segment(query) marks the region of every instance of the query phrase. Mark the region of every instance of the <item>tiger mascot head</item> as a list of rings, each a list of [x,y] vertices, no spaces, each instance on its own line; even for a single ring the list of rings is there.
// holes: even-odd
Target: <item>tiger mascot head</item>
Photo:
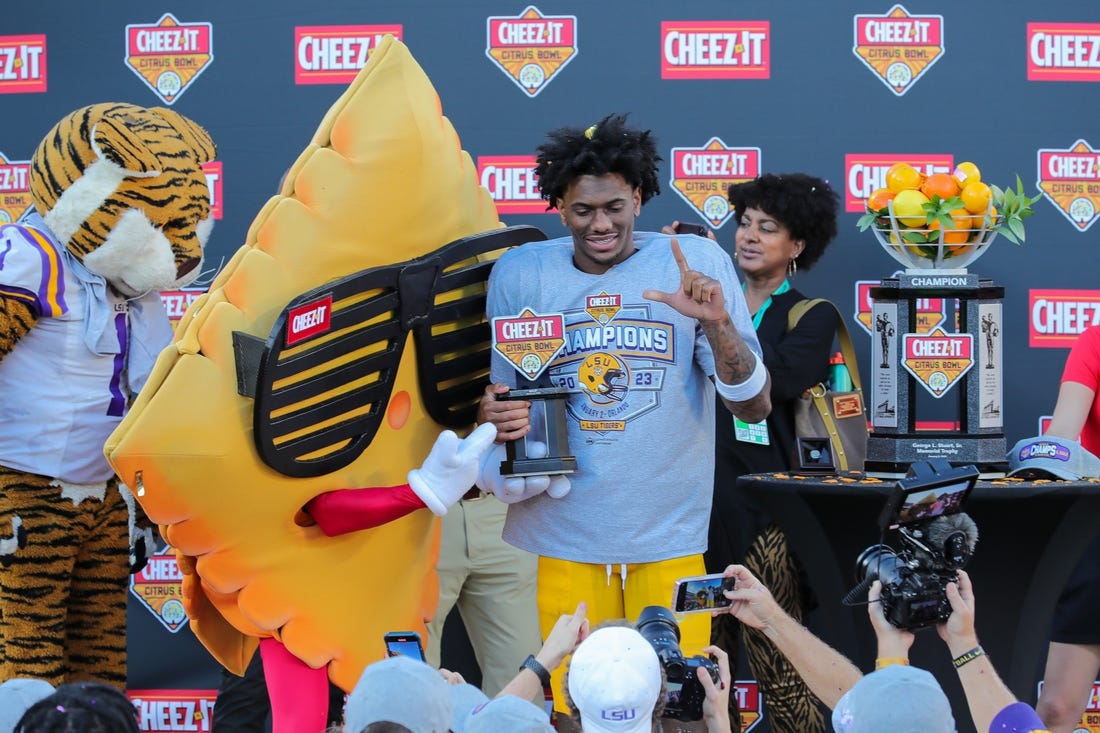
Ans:
[[[79,108],[57,123],[37,148],[31,159],[30,186],[33,205],[60,242],[92,272],[104,278],[124,296],[132,297],[156,290],[180,288],[196,279],[201,269],[203,248],[212,228],[208,187],[201,165],[214,159],[216,149],[209,135],[196,123],[169,109],[118,103],[102,103]]]

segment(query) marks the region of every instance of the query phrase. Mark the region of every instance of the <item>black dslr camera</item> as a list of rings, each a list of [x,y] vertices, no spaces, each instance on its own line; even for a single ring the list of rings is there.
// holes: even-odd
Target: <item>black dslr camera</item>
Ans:
[[[855,573],[858,584],[843,600],[848,606],[864,601],[868,590],[876,579],[882,583],[881,601],[885,617],[895,627],[912,630],[946,621],[952,611],[945,592],[946,584],[957,581],[957,570],[963,568],[970,557],[978,538],[978,530],[972,519],[960,510],[980,474],[974,466],[951,467],[945,458],[912,464],[906,478],[898,482],[879,519],[881,532],[896,531],[901,546],[897,550],[882,542],[867,548],[857,557]]]
[[[696,670],[701,668],[707,671],[716,685],[720,684],[720,674],[716,663],[707,656],[698,655],[688,658],[684,657],[679,646],[680,632],[678,624],[671,611],[661,606],[646,606],[641,612],[635,624],[636,629],[654,649],[664,670],[667,681],[668,691],[662,717],[688,722],[699,720],[703,717],[702,705],[707,695],[696,674]]]

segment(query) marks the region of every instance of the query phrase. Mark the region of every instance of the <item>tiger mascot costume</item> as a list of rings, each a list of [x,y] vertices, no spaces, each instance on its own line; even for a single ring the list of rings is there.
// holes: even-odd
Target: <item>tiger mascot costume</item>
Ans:
[[[82,107],[64,118],[49,132],[33,154],[30,172],[32,207],[19,223],[0,226],[0,485],[0,678],[37,677],[56,684],[93,677],[124,688],[126,681],[126,595],[130,568],[140,569],[152,538],[151,529],[127,488],[119,483],[103,454],[103,444],[147,378],[158,352],[171,341],[171,328],[158,292],[188,285],[200,272],[204,245],[212,229],[207,182],[201,166],[215,157],[215,145],[203,128],[172,110],[108,103]]]

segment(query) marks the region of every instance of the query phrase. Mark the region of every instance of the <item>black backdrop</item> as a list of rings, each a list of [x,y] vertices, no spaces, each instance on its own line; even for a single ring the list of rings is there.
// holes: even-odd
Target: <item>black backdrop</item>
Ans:
[[[754,156],[762,172],[805,171],[826,177],[848,199],[858,198],[860,164],[907,159],[949,166],[966,159],[979,163],[985,180],[1004,186],[1020,175],[1029,191],[1058,174],[1041,152],[1076,148],[1094,161],[1100,103],[1100,7],[1092,0],[929,2],[797,2],[793,0],[700,0],[682,4],[636,1],[526,3],[482,0],[329,0],[304,4],[285,0],[174,3],[157,0],[97,2],[42,0],[5,4],[0,37],[0,152],[8,162],[26,161],[44,132],[62,115],[83,104],[114,99],[152,106],[165,103],[127,64],[127,26],[158,24],[168,12],[184,27],[211,24],[191,37],[209,42],[211,60],[172,100],[173,107],[209,128],[219,146],[221,219],[210,243],[207,263],[214,268],[242,244],[248,225],[344,86],[322,75],[296,84],[296,59],[315,60],[311,45],[299,55],[295,39],[369,34],[394,25],[434,83],[466,149],[485,166],[509,164],[506,156],[529,156],[547,129],[564,124],[587,125],[612,111],[630,111],[636,124],[654,129],[663,157],[662,194],[643,210],[640,228],[657,228],[673,219],[702,220],[702,214],[674,191],[674,149],[702,148],[710,142]],[[1050,197],[1039,202],[1021,248],[1001,239],[970,269],[1005,286],[1005,431],[1009,443],[1037,432],[1037,419],[1052,407],[1066,348],[1100,304],[1092,225],[1100,204],[1100,171],[1087,167],[1068,176],[1082,190],[1078,223]],[[168,731],[183,702],[217,683],[215,669],[187,632],[173,633],[136,600],[131,614],[132,688],[150,691],[147,728]],[[862,366],[869,358],[869,340],[855,323],[857,281],[877,281],[898,267],[869,234],[856,231],[857,211],[844,212],[839,237],[814,271],[797,274],[796,285],[808,294],[833,299],[851,318]],[[568,63],[542,69],[543,83],[531,92],[490,58],[486,47],[510,40],[521,57],[529,49]],[[912,80],[899,91],[855,52],[872,38],[855,34],[870,23],[883,53],[935,60],[909,69]],[[530,212],[532,201],[500,201],[504,221],[537,225],[554,236],[562,231],[556,216]],[[548,44],[500,31],[501,20],[525,14],[548,16]],[[693,47],[720,64],[695,68],[663,62],[686,47],[677,33],[711,33]],[[1047,301],[1079,316],[1051,328]],[[725,220],[717,231],[723,246],[731,246],[734,223]],[[884,23],[887,14],[921,16],[910,22]],[[743,42],[726,55],[726,33]],[[703,176],[704,185],[725,183],[721,176]],[[888,35],[896,28],[909,28],[909,36]],[[540,78],[530,68],[518,79]]]

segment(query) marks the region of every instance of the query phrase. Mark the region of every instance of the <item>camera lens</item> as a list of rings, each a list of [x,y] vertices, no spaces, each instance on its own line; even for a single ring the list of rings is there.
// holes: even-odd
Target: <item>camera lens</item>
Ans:
[[[889,546],[879,544],[870,546],[861,552],[856,561],[855,578],[857,583],[865,583],[869,586],[874,580],[880,580],[885,587],[897,582],[899,578],[898,570],[904,563]]]

